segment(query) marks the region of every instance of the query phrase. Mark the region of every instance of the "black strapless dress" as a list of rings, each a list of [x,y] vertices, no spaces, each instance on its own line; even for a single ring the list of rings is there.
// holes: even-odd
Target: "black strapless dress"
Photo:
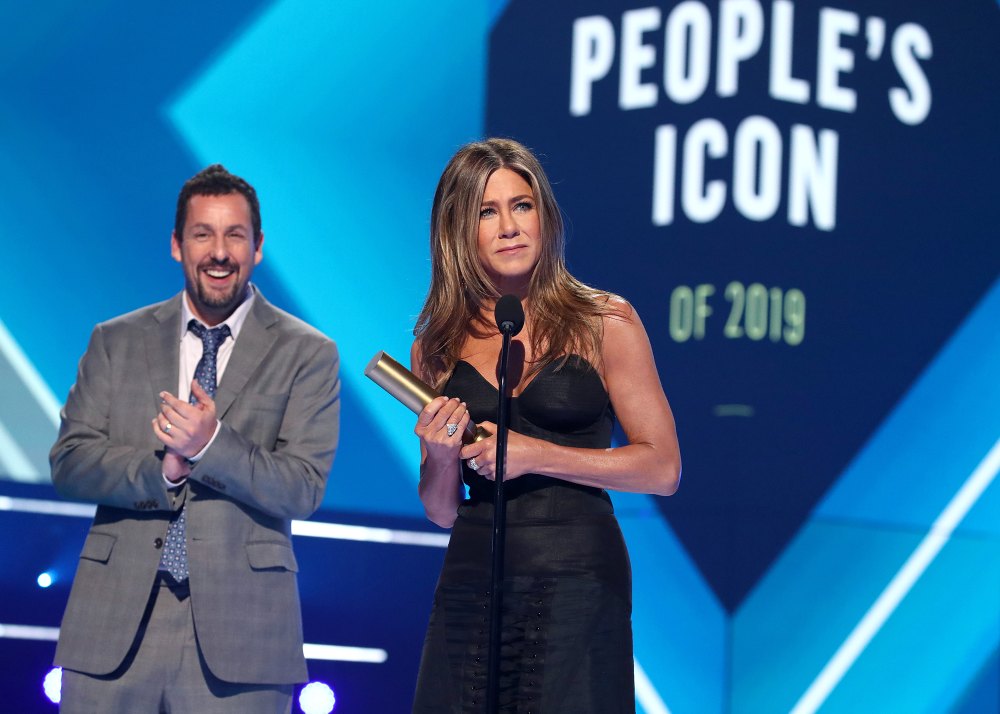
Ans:
[[[499,691],[501,711],[512,714],[614,714],[635,712],[631,628],[631,573],[627,550],[606,491],[529,473],[506,484],[507,518]],[[420,667],[413,710],[414,714],[475,714],[486,711],[489,595],[494,484],[464,466],[463,476],[471,496],[460,505],[436,591]],[[569,447],[609,448],[614,418],[609,398],[597,373],[584,359],[574,356],[559,370],[556,363],[546,366],[517,398],[511,399],[511,429],[520,433]],[[497,390],[470,365],[460,360],[442,393],[465,400],[474,421],[496,420]]]

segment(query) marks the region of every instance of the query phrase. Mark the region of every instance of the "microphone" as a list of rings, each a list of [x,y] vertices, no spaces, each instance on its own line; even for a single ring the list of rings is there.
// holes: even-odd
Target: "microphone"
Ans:
[[[405,367],[382,350],[374,355],[366,367],[364,374],[371,379],[413,412],[418,415],[425,406],[439,394]],[[476,425],[470,421],[463,435],[463,441],[468,444],[490,436],[490,432],[482,427]]]
[[[499,681],[501,642],[501,620],[504,572],[504,557],[506,534],[506,499],[504,494],[507,442],[510,416],[509,411],[510,400],[508,396],[506,383],[512,337],[518,334],[524,326],[525,315],[520,301],[516,295],[508,294],[503,296],[496,302],[494,316],[502,337],[498,376],[498,398],[496,455],[491,546],[491,585],[489,601],[489,645],[487,663],[487,711],[491,714],[499,712]]]
[[[501,297],[497,302],[495,308],[495,320],[498,327],[502,333],[509,333],[512,337],[517,335],[523,327],[525,319],[523,308],[520,301],[515,295],[508,294]]]

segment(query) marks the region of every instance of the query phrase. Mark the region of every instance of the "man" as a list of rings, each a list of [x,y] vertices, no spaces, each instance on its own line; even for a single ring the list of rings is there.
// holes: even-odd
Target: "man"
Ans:
[[[290,520],[308,517],[320,505],[337,443],[339,411],[338,355],[334,343],[309,326],[269,304],[249,281],[262,256],[263,237],[257,194],[247,182],[214,164],[190,179],[180,191],[170,251],[185,273],[185,291],[169,300],[97,325],[64,408],[59,436],[50,456],[53,481],[61,495],[100,504],[82,551],[54,661],[63,668],[63,712],[269,713],[290,711],[294,683],[307,680]]]

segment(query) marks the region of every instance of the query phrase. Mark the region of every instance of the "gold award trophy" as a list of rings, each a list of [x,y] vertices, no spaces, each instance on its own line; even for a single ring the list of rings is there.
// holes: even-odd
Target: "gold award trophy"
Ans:
[[[428,403],[440,395],[405,367],[383,351],[379,351],[370,361],[363,373],[414,413],[419,414]],[[476,425],[470,421],[463,435],[463,442],[472,443],[492,435],[489,431]]]

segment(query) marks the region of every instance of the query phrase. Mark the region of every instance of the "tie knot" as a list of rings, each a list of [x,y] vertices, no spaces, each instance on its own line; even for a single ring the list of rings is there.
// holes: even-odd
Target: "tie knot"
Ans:
[[[188,329],[202,340],[203,344],[203,349],[207,352],[215,353],[223,341],[231,334],[229,326],[224,324],[215,328],[208,328],[203,324],[193,318],[188,325]]]

